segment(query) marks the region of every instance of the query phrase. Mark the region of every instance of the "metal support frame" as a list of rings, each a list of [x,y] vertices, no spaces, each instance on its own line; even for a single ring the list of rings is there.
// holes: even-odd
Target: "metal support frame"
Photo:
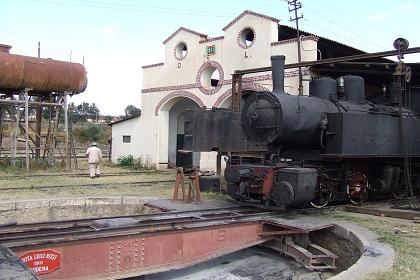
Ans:
[[[186,177],[182,166],[177,168],[176,178],[173,197],[172,202],[192,203],[190,202],[199,203],[201,200],[201,194],[199,184],[199,174],[197,170],[191,170],[187,172]],[[188,189],[186,189],[185,182],[187,176],[187,181]],[[178,195],[181,187],[181,194],[182,198]]]
[[[314,61],[301,62],[289,64],[285,65],[285,69],[298,68],[299,70],[299,80],[302,81],[302,73],[301,68],[305,67],[335,63],[346,62],[358,60],[393,56],[398,55],[405,54],[420,53],[420,47],[415,47],[402,50],[395,50],[373,53],[360,54],[356,55],[333,58],[326,59]],[[232,112],[240,112],[240,106],[242,91],[242,79],[243,75],[248,74],[263,72],[268,72],[272,71],[271,66],[266,67],[254,68],[242,70],[236,70],[232,76]],[[299,95],[301,95],[302,86],[300,81],[299,86]],[[299,43],[299,37],[298,40]]]
[[[331,269],[336,269],[335,262],[338,257],[334,254],[328,250],[316,244],[309,242],[303,246],[296,244],[291,236],[284,236],[281,238],[277,238],[264,244],[264,246],[278,251],[290,256],[296,260],[301,263],[308,269],[324,270]],[[309,239],[306,234],[307,239]]]
[[[240,112],[240,105],[242,96],[242,74],[235,73],[232,77],[232,111],[235,112]]]
[[[325,59],[314,61],[307,61],[299,63],[287,64],[285,65],[285,69],[288,69],[302,67],[306,67],[333,63],[353,61],[355,60],[370,59],[375,58],[386,57],[398,55],[398,50],[392,50],[390,51],[386,51],[382,52],[361,54],[349,56],[340,57]],[[241,75],[247,74],[263,72],[271,72],[271,66],[267,66],[269,67],[264,67],[256,68],[241,70],[236,70],[234,74],[243,74]],[[402,54],[406,54],[419,53],[420,51],[420,47],[416,47],[412,48],[409,48],[401,51]]]

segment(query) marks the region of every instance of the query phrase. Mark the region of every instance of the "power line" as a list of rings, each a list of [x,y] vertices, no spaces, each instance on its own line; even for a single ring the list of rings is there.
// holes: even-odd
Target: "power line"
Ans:
[[[352,30],[341,25],[332,20],[330,16],[319,11],[311,8],[305,7],[305,9],[307,9],[321,16],[321,18],[324,18],[326,16],[328,17],[327,21],[332,24],[338,27],[347,32],[355,35],[356,37],[357,38],[363,40],[363,42],[369,42],[369,43],[378,47],[382,48],[384,47],[380,45],[375,42],[374,42],[367,38],[365,38],[362,36],[360,36],[360,33],[357,33]]]
[[[359,39],[361,38],[356,38],[347,34],[339,33],[330,29],[323,27],[325,26],[320,26],[316,24],[313,24],[313,21],[311,21],[306,18],[302,19],[309,24],[309,27],[304,29],[308,31],[311,29],[319,30],[316,32],[312,32],[314,33],[327,38],[331,38],[334,35],[341,38],[342,40],[336,42],[340,42],[339,43],[348,45],[352,47],[359,48],[360,43],[357,43],[357,41],[361,42]],[[322,35],[323,33],[327,33],[327,35]],[[366,47],[366,44],[364,44],[363,47]]]
[[[96,8],[118,10],[126,10],[136,12],[161,13],[192,16],[217,17],[221,18],[230,16],[229,14],[213,13],[204,13],[200,11],[195,10],[189,10],[173,8],[168,8],[153,6],[143,5],[123,4],[114,2],[92,1],[88,2],[82,1],[74,1],[66,2],[68,1],[48,0],[25,0],[28,1],[49,4],[81,7]]]

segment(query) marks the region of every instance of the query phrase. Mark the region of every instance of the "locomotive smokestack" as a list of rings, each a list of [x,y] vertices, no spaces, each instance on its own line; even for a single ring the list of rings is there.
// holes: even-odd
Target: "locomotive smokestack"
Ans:
[[[285,56],[283,55],[278,55],[276,56],[271,56],[272,72],[273,92],[273,93],[280,94],[285,94],[284,87],[284,74]]]

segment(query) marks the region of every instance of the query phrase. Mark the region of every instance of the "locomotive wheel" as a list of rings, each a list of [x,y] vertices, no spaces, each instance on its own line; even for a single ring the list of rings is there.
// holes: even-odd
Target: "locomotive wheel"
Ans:
[[[229,196],[238,201],[242,198],[241,197],[238,193],[239,189],[239,184],[229,183],[228,182],[227,191]]]
[[[316,196],[312,202],[311,201],[310,205],[316,208],[321,208],[327,205],[331,199],[333,195],[332,187],[331,189],[326,182],[329,178],[326,174],[322,174],[320,180],[319,187],[317,191]]]
[[[367,177],[362,173],[360,172],[356,172],[354,173],[353,173],[351,178],[348,183],[347,188],[347,194],[349,199],[351,203],[358,205],[365,201],[367,199],[368,193],[368,186],[369,186]]]

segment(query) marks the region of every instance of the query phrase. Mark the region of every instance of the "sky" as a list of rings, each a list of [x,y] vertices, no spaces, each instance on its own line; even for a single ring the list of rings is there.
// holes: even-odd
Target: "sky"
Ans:
[[[281,24],[295,26],[290,20],[287,1],[279,0],[137,0],[0,0],[0,44],[12,45],[11,53],[32,56],[37,56],[37,44],[41,41],[41,57],[84,63],[88,73],[88,86],[86,91],[71,98],[70,102],[78,104],[82,102],[96,103],[103,115],[122,115],[127,104],[141,107],[142,65],[164,62],[164,47],[162,42],[181,26],[215,37],[223,35],[223,27],[245,10],[249,10],[265,14],[279,19]],[[392,50],[392,42],[399,37],[409,39],[410,47],[420,47],[420,37],[417,32],[420,25],[420,1],[392,0],[300,0],[302,7],[299,12],[304,15],[299,24],[302,30],[343,43],[367,52],[374,52]],[[406,62],[420,62],[420,55],[406,55]]]

